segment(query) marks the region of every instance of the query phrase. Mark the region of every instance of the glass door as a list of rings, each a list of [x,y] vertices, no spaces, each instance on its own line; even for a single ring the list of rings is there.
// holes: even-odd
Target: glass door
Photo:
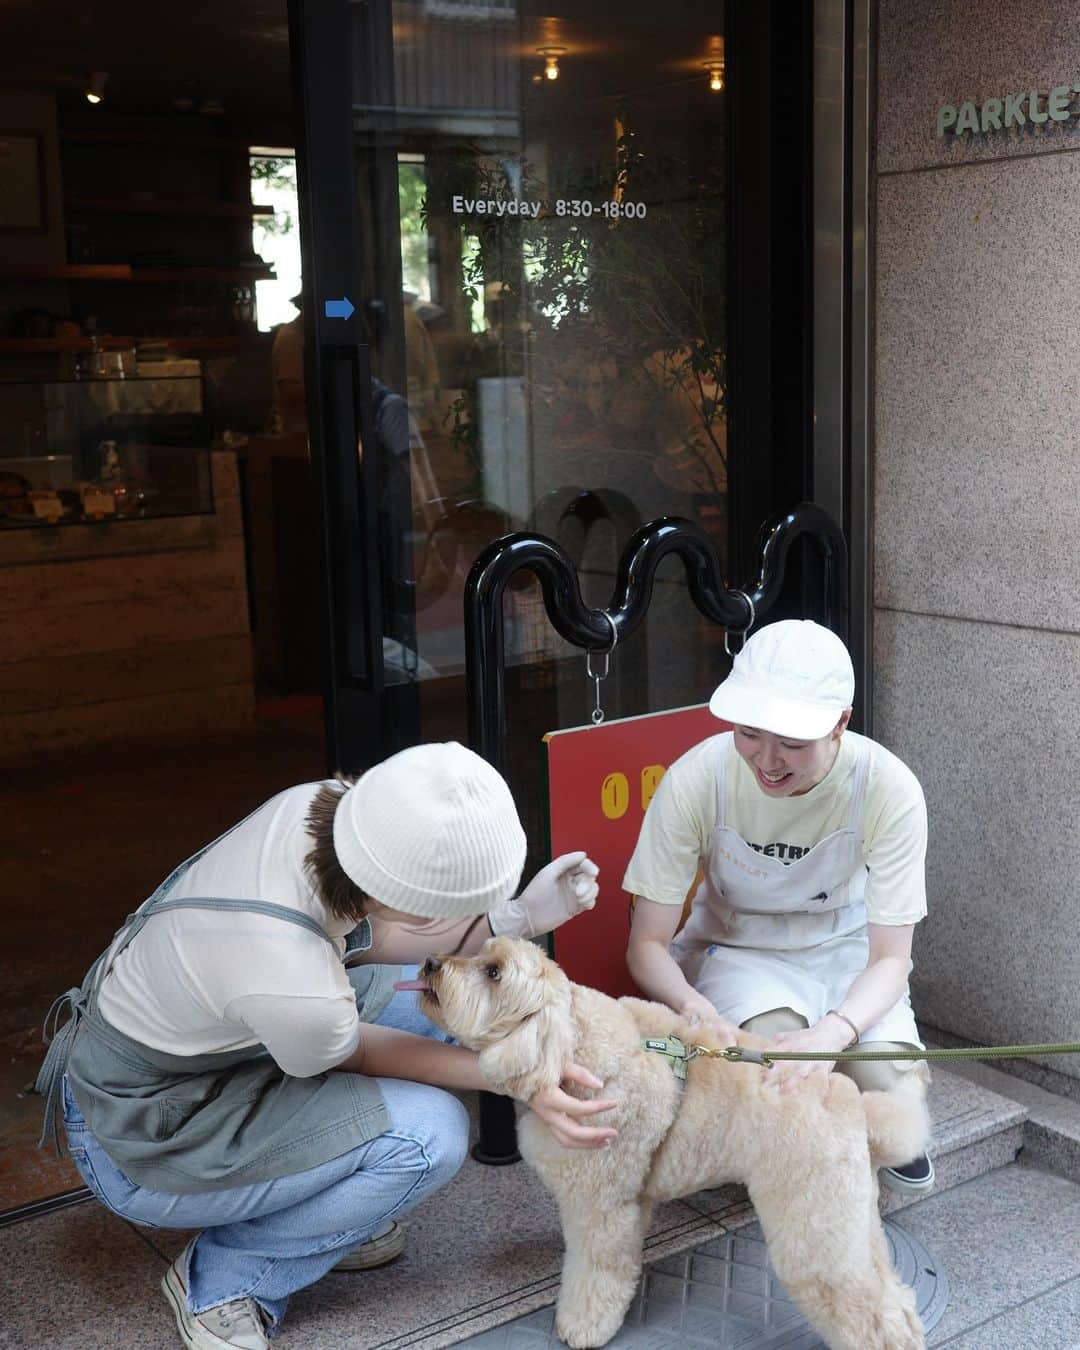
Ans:
[[[322,459],[334,657],[331,757],[354,769],[413,739],[466,738],[462,592],[471,563],[491,538],[529,528],[559,539],[578,563],[587,604],[607,603],[619,553],[638,525],[667,513],[690,517],[710,533],[727,574],[733,528],[729,431],[729,237],[733,217],[745,235],[752,208],[732,200],[725,6],[696,0],[582,0],[553,7],[526,0],[385,0],[317,5],[293,0],[293,42],[307,133],[300,159],[306,295],[316,318],[311,351],[313,456]],[[692,607],[677,560],[662,566],[648,623],[617,652],[603,695],[609,717],[701,702],[726,670],[721,637]],[[508,704],[515,741],[508,759],[534,775],[544,731],[586,722],[590,706],[583,659],[551,632],[534,582],[524,577],[506,597]],[[768,321],[763,321],[763,361],[776,358]],[[751,531],[765,512],[742,493]],[[751,117],[744,119],[739,152],[749,158]],[[795,296],[781,300],[799,324]]]

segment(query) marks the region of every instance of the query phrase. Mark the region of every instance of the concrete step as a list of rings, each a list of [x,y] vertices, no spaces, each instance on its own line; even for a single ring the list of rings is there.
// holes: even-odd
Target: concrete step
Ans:
[[[931,1152],[936,1173],[935,1194],[951,1188],[989,1171],[1013,1163],[1025,1142],[1025,1127],[1028,1117],[1027,1107],[995,1090],[952,1071],[932,1065],[929,1103],[933,1132]],[[889,1213],[905,1207],[923,1197],[897,1195],[882,1187],[882,1213]]]
[[[1071,1095],[1061,1095],[983,1061],[966,1061],[953,1064],[950,1071],[959,1077],[1023,1106],[1027,1113],[1023,1135],[1024,1161],[1066,1177],[1080,1184],[1080,1100]]]

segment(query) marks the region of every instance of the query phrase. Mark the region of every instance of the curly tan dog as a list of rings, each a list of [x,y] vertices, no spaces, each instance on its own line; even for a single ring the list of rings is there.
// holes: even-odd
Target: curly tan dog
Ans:
[[[764,1089],[766,1068],[699,1057],[691,1061],[682,1087],[664,1058],[642,1047],[642,1038],[678,1035],[690,1043],[718,1045],[706,1031],[689,1027],[665,1006],[632,998],[615,999],[571,981],[534,943],[502,937],[488,941],[475,957],[431,958],[423,968],[425,1013],[465,1045],[480,1052],[480,1067],[492,1085],[522,1100],[559,1081],[572,1059],[595,1074],[620,1105],[600,1122],[615,1124],[619,1136],[600,1151],[563,1148],[532,1112],[519,1121],[520,1150],[558,1201],[566,1248],[556,1322],[557,1332],[570,1347],[601,1347],[619,1330],[637,1285],[652,1204],[735,1181],[748,1186],[778,1277],[832,1350],[919,1350],[925,1343],[913,1296],[892,1270],[877,1207],[876,1166],[904,1162],[922,1150],[929,1130],[921,1085],[861,1095],[851,1080],[839,1074],[809,1079],[801,1089],[787,1094]],[[740,1034],[740,1044],[762,1047],[762,1038]]]

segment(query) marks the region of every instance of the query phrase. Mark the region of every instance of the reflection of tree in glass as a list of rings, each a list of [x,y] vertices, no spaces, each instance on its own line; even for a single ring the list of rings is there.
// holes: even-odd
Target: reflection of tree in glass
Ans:
[[[398,190],[403,286],[425,301],[431,298],[428,268],[428,239],[424,209],[426,182],[423,164],[405,161],[398,164]]]
[[[725,208],[722,172],[713,146],[706,146],[703,166],[688,162],[685,150],[657,142],[642,148],[642,138],[625,128],[617,140],[613,176],[615,200],[647,202],[645,219],[610,219],[599,210],[601,196],[588,194],[597,207],[589,217],[556,214],[551,194],[527,162],[512,176],[496,156],[473,145],[430,165],[427,209],[450,202],[452,196],[501,202],[523,199],[547,203],[538,219],[480,214],[468,218],[479,245],[463,260],[462,286],[473,297],[497,281],[534,334],[557,332],[561,365],[567,369],[574,351],[608,368],[611,401],[660,403],[660,476],[687,491],[713,493],[726,489]],[[518,347],[517,334],[504,330],[497,337]],[[628,127],[631,119],[624,110],[619,125]],[[617,421],[619,408],[607,409]]]
[[[271,191],[285,191],[295,196],[297,190],[295,161],[293,157],[252,156],[250,163],[250,176],[253,191],[260,185]],[[297,225],[292,213],[278,206],[273,217],[258,217],[258,225],[267,235],[285,235],[291,233]]]

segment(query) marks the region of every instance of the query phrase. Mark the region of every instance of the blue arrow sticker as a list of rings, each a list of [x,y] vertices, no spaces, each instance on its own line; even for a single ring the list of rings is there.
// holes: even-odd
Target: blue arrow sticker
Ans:
[[[325,301],[325,316],[328,318],[349,319],[355,311],[355,308],[348,298],[344,298]]]

